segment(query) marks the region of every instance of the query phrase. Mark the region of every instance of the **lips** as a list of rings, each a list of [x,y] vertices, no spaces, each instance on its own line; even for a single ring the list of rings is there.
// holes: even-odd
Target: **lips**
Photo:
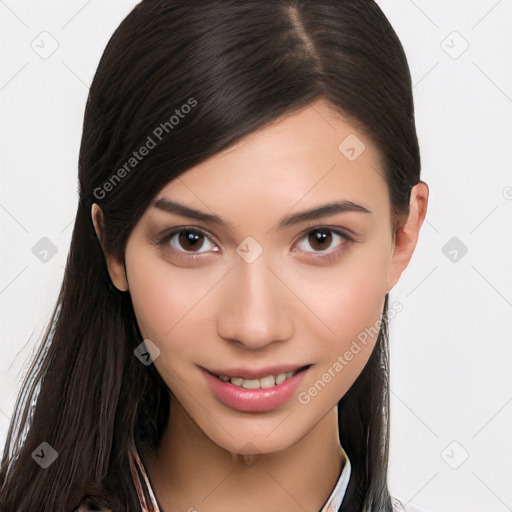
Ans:
[[[236,376],[230,377],[225,375],[223,380],[213,372],[202,367],[200,369],[211,391],[219,402],[235,410],[246,412],[263,412],[273,410],[283,406],[289,401],[300,385],[312,365],[301,366],[297,365],[282,365],[250,370],[241,368],[234,368],[214,371],[226,372]],[[260,384],[273,374],[267,372],[280,372],[278,376],[283,375],[282,370],[287,370],[293,374],[280,383],[274,382],[273,386]],[[238,377],[239,373],[250,377],[246,379]],[[237,384],[233,383],[238,379],[243,382]]]
[[[277,374],[270,374],[260,378],[230,377],[226,375],[220,375],[210,374],[213,376],[224,382],[228,382],[233,385],[247,389],[268,389],[279,385],[303,370],[309,368],[309,366],[305,366],[294,371],[290,371]]]

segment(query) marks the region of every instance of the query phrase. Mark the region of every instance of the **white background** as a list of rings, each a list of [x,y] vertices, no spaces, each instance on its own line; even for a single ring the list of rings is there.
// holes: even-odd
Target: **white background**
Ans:
[[[422,178],[430,187],[430,205],[415,255],[389,298],[400,301],[404,308],[391,323],[392,432],[389,482],[392,494],[433,512],[504,512],[512,509],[512,335],[512,136],[512,0],[382,0],[378,2],[404,44],[413,77],[417,126],[422,158]],[[3,448],[8,420],[13,411],[15,394],[39,336],[47,322],[61,284],[77,202],[77,164],[84,106],[92,77],[108,39],[136,1],[70,0],[66,1],[0,0],[2,51],[0,75],[0,160],[1,164],[0,219],[2,241],[0,287],[2,341],[0,347],[0,444]],[[46,236],[57,246],[57,254],[44,264],[32,252],[33,245]],[[48,50],[55,39],[59,48],[45,60],[31,46],[44,46]],[[459,248],[444,248],[453,236]],[[467,254],[460,252],[461,243],[467,247]]]

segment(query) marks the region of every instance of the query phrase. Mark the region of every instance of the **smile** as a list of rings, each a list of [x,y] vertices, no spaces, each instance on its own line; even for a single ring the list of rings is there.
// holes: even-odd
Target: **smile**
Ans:
[[[260,378],[245,379],[241,377],[231,377],[224,375],[214,375],[224,382],[229,382],[234,385],[240,387],[247,389],[264,389],[271,388],[282,383],[293,376],[298,372],[307,367],[303,367],[303,368],[275,375],[270,375]]]
[[[259,370],[237,369],[221,371],[217,373],[201,368],[207,384],[211,392],[219,402],[235,410],[247,412],[260,412],[269,411],[284,406],[291,398],[312,365],[312,364],[293,369],[292,365],[278,367]],[[243,374],[246,378],[237,376]],[[229,372],[232,376],[224,374]]]

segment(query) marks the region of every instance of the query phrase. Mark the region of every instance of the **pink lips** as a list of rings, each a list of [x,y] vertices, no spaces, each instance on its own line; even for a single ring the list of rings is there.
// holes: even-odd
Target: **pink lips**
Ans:
[[[262,412],[271,410],[279,407],[285,404],[291,397],[301,382],[309,368],[302,369],[290,378],[278,385],[271,388],[250,390],[223,381],[203,368],[200,368],[212,392],[219,401],[231,408],[246,412]],[[260,377],[272,374],[277,374],[265,369],[266,374],[261,374],[261,371],[242,371],[236,374],[222,373],[220,375],[237,376],[241,376],[245,377],[247,373],[251,374],[246,378],[258,378],[254,373],[260,373]],[[280,372],[278,373],[283,373],[296,370],[296,366]],[[284,366],[274,368],[274,370],[283,370]]]

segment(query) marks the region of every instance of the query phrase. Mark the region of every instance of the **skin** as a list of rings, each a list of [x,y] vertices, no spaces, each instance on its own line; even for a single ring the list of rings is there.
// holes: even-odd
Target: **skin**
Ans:
[[[359,351],[308,404],[301,404],[295,395],[283,407],[262,413],[242,412],[223,405],[214,397],[198,367],[225,368],[234,366],[261,367],[279,363],[313,364],[297,391],[306,392],[351,345],[363,329],[378,325],[386,293],[392,289],[412,257],[427,208],[429,187],[422,181],[412,189],[409,216],[402,219],[393,234],[388,188],[381,171],[379,152],[364,135],[321,100],[255,133],[169,182],[158,195],[217,216],[233,224],[230,228],[179,216],[149,206],[128,239],[124,263],[106,254],[110,276],[117,289],[130,292],[143,339],[150,339],[162,351],[153,363],[172,392],[170,421],[156,453],[144,460],[156,495],[163,510],[205,510],[209,512],[318,511],[331,493],[346,459],[338,438],[337,403],[362,371],[378,338],[371,335]],[[273,229],[283,216],[344,199],[365,206],[371,213],[351,212],[339,213],[278,230]],[[213,238],[201,237],[195,248],[177,235],[160,246],[151,242],[158,233],[184,227],[200,229]],[[355,161],[349,161],[337,147],[349,134],[355,134],[367,147]],[[264,250],[252,263],[247,263],[235,250],[247,236],[253,237]],[[316,243],[310,231],[325,226],[344,231],[355,239],[350,242],[326,228],[327,241]],[[101,209],[93,204],[92,217],[98,235]],[[320,259],[320,254],[335,254],[331,262]]]

